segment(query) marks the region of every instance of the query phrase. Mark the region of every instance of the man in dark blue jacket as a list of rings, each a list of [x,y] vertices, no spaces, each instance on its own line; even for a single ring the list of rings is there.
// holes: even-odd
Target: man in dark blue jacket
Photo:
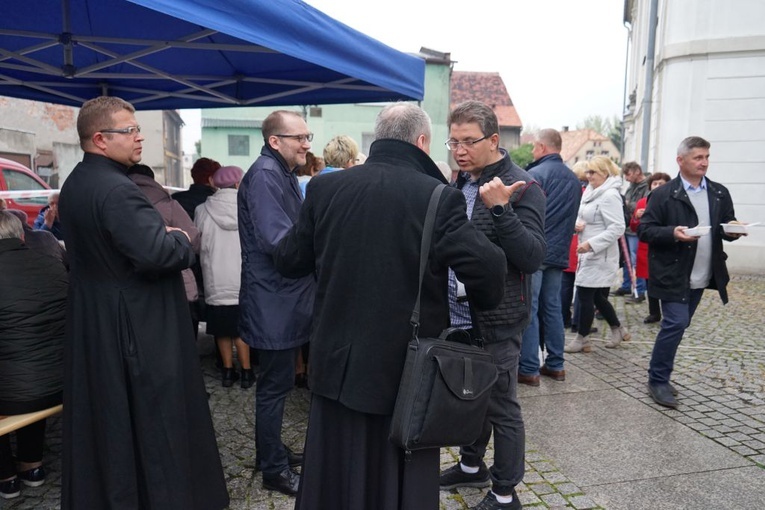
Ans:
[[[263,121],[262,130],[265,143],[260,155],[244,176],[238,192],[238,217],[242,256],[242,282],[240,290],[240,333],[244,341],[258,351],[260,371],[255,400],[257,461],[262,472],[264,488],[292,495],[297,494],[300,478],[289,466],[303,460],[291,455],[280,440],[285,400],[295,381],[295,363],[298,349],[308,341],[315,293],[315,278],[311,276],[295,279],[283,277],[276,269],[273,257],[277,245],[297,220],[303,199],[294,169],[306,164],[306,156],[313,136],[299,113],[291,111],[274,111]]]
[[[569,264],[569,248],[580,201],[581,187],[577,177],[563,162],[560,154],[562,143],[560,134],[555,129],[543,129],[535,135],[532,152],[535,160],[526,168],[530,175],[539,183],[546,195],[545,228],[545,238],[547,246],[546,256],[542,265],[532,277],[532,304],[530,324],[524,333],[519,366],[518,383],[539,387],[540,373],[559,381],[565,380],[564,359],[565,336],[561,308],[560,292],[562,272]],[[540,321],[542,322],[546,359],[540,368],[539,350],[540,342]]]
[[[663,319],[652,353],[648,373],[648,393],[657,404],[671,408],[677,408],[677,390],[670,383],[676,353],[685,331],[689,326],[705,288],[716,289],[725,305],[728,300],[726,288],[729,278],[725,261],[727,257],[723,250],[722,240],[731,241],[739,238],[742,234],[726,234],[721,224],[736,222],[732,199],[727,188],[705,177],[708,168],[710,143],[702,138],[693,136],[683,140],[678,148],[676,159],[680,170],[678,177],[653,192],[638,227],[638,235],[641,241],[648,243],[650,249],[648,291],[649,295],[660,299]],[[685,230],[697,226],[711,226],[711,233],[702,236],[690,235]]]
[[[488,105],[477,101],[468,101],[457,106],[451,113],[448,122],[451,137],[446,143],[462,172],[454,185],[466,196],[468,217],[476,228],[503,250],[507,261],[504,296],[498,307],[492,310],[477,310],[471,294],[463,291],[463,286],[455,273],[450,271],[449,298],[451,326],[469,330],[472,336],[483,338],[485,349],[493,355],[498,368],[499,378],[493,389],[482,433],[476,443],[461,448],[461,461],[441,473],[440,484],[442,490],[464,487],[483,487],[492,485],[492,489],[477,507],[482,510],[522,508],[514,488],[524,477],[525,429],[516,392],[521,336],[529,321],[530,307],[530,275],[536,271],[545,258],[544,224],[545,220],[545,198],[542,189],[526,172],[512,162],[506,151],[500,148],[499,126],[496,115]],[[489,470],[483,461],[492,431],[494,435],[494,464]]]

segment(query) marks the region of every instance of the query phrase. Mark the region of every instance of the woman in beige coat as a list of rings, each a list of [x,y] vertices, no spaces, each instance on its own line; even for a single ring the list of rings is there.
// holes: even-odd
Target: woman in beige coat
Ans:
[[[622,197],[619,190],[622,184],[618,167],[606,156],[597,156],[588,162],[588,168],[585,174],[589,183],[582,196],[575,230],[579,233],[579,242],[577,250],[579,260],[575,283],[580,305],[580,317],[577,337],[564,348],[565,352],[590,352],[592,348],[589,335],[594,315],[594,306],[598,309],[611,327],[611,337],[606,347],[613,348],[618,346],[622,340],[629,340],[630,336],[626,329],[622,327],[614,309],[608,300],[607,293],[619,269],[618,238],[623,235],[625,228]]]

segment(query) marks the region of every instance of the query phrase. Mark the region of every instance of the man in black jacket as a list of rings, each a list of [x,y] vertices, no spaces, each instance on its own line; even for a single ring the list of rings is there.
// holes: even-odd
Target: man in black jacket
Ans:
[[[678,148],[676,160],[679,166],[679,175],[669,183],[654,190],[640,222],[638,233],[640,240],[650,245],[648,294],[661,300],[663,318],[660,330],[656,338],[648,370],[648,391],[653,400],[661,406],[677,408],[676,389],[669,383],[678,347],[700,301],[705,288],[717,289],[724,304],[728,301],[726,289],[729,278],[725,262],[726,256],[722,247],[722,240],[731,241],[739,238],[742,234],[725,234],[721,223],[735,222],[735,213],[730,193],[725,187],[706,178],[709,161],[710,143],[696,135],[683,140]],[[710,234],[701,236],[687,235],[684,230],[695,226],[711,226]]]
[[[468,101],[457,106],[449,116],[450,139],[446,142],[462,172],[455,183],[467,200],[469,217],[478,230],[503,249],[509,267],[504,281],[505,293],[502,301],[496,309],[488,311],[477,310],[469,292],[464,300],[459,275],[450,274],[449,300],[452,326],[470,330],[473,336],[482,338],[486,349],[493,354],[499,370],[499,379],[494,387],[482,434],[476,443],[461,449],[461,462],[441,473],[440,485],[442,489],[492,486],[492,490],[476,508],[484,510],[504,508],[521,509],[514,487],[523,480],[524,470],[525,432],[516,392],[521,336],[529,321],[531,300],[530,275],[539,268],[545,257],[546,246],[544,228],[546,198],[539,184],[526,172],[513,163],[506,151],[500,148],[498,120],[491,108],[477,101]],[[493,429],[494,433],[494,464],[490,471],[482,461]],[[494,183],[504,184],[490,193],[485,191]],[[476,200],[480,190],[481,200]]]
[[[437,509],[439,449],[414,450],[406,463],[404,451],[388,441],[391,420],[412,329],[410,319],[418,291],[420,246],[427,206],[433,189],[445,180],[427,153],[430,146],[430,119],[424,111],[411,103],[395,103],[380,111],[375,126],[375,140],[364,165],[310,179],[298,222],[282,240],[273,256],[278,270],[289,279],[317,274],[309,380],[313,392],[305,450],[305,461],[296,508],[301,510]],[[446,187],[439,202],[428,264],[422,284],[420,336],[435,336],[449,324],[447,293],[447,268],[452,266],[478,308],[495,308],[501,298],[506,265],[501,251],[467,222],[464,197],[456,190]]]

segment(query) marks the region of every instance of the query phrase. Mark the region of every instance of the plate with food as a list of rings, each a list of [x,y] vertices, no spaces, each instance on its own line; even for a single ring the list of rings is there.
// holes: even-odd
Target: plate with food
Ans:
[[[744,224],[744,223],[731,222],[722,224],[723,230],[726,234],[749,234],[749,228],[760,224],[759,222],[753,223]]]

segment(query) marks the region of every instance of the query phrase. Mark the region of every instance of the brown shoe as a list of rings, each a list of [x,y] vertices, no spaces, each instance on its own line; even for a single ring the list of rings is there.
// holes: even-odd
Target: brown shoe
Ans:
[[[565,381],[566,373],[565,375],[565,370],[552,370],[543,365],[540,369],[540,374],[551,378],[557,381]]]
[[[518,383],[536,387],[540,386],[540,375],[527,375],[518,373]]]

